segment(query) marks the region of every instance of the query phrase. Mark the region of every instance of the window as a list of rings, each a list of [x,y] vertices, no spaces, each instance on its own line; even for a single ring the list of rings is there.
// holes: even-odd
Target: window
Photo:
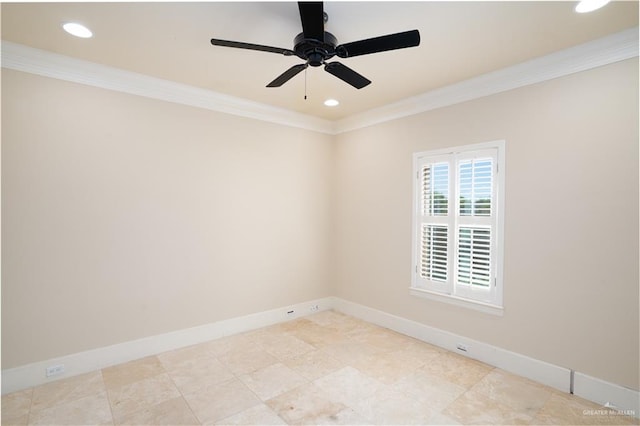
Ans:
[[[472,307],[492,313],[502,313],[502,269],[504,176],[504,140],[488,143],[414,154],[414,165],[413,276],[411,290],[412,294]]]

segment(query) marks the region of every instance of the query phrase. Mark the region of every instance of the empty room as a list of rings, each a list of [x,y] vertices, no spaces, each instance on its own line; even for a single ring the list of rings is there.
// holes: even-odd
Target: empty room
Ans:
[[[445,1],[1,3],[1,357],[3,425],[175,425],[636,424],[640,423],[639,82],[638,1],[587,0],[526,2]]]

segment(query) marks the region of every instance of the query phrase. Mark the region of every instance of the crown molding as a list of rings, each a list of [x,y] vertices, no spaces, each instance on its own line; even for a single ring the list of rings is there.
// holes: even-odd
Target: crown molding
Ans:
[[[14,43],[2,40],[1,52],[2,67],[48,77],[106,89],[210,110],[328,134],[333,134],[333,123],[328,120],[224,94],[209,90],[128,71]]]
[[[413,115],[467,101],[542,82],[639,56],[638,26],[615,34],[502,69],[405,99],[385,106],[360,113],[335,122],[335,133],[338,134]]]
[[[596,40],[434,90],[336,121],[332,121],[208,90],[90,62],[2,40],[2,67],[92,86],[259,120],[334,135],[460,103],[610,64],[639,56],[638,26]]]

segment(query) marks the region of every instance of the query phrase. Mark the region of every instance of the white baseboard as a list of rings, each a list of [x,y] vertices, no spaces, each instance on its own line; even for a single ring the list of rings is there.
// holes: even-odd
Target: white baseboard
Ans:
[[[417,322],[336,297],[329,297],[293,305],[145,338],[46,360],[2,371],[2,395],[60,379],[101,369],[106,367],[172,350],[302,317],[313,313],[311,307],[318,305],[318,311],[335,310],[387,328],[502,369],[565,392],[570,392],[571,370],[452,333]],[[579,373],[574,372],[574,395],[614,409],[640,417],[640,392]],[[63,374],[47,378],[44,372],[48,366],[64,364],[65,370]],[[457,349],[458,344],[466,345],[466,353]]]
[[[574,377],[574,394],[585,399],[595,402],[614,411],[620,411],[620,414],[631,415],[640,418],[640,392],[595,378],[582,373],[575,372]]]
[[[461,336],[355,303],[336,298],[334,302],[334,309],[342,312],[388,328],[451,351],[483,362],[565,392],[569,392],[571,370],[557,366],[478,341]],[[458,344],[466,345],[467,351],[463,352],[457,348]]]
[[[318,305],[317,311],[332,310],[333,298],[329,297],[310,301],[199,326],[135,340],[41,361],[10,369],[2,370],[2,395],[61,379],[101,369],[110,366],[180,348],[298,318],[313,313],[310,307]],[[56,376],[46,377],[46,367],[64,364],[64,373]]]
[[[558,366],[452,333],[339,298],[335,297],[332,304],[335,310],[393,330],[462,355],[470,357],[518,375],[568,393],[571,385],[571,369]],[[616,409],[640,417],[640,392],[582,374],[574,372],[574,394],[602,405],[608,404]],[[460,343],[468,347],[466,352],[461,351],[456,347]]]

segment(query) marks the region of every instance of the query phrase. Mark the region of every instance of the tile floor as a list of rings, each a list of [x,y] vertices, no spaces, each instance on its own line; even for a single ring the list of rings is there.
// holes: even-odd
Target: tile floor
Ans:
[[[102,424],[196,425],[376,424],[638,424],[637,419],[609,414],[598,405],[391,331],[332,311],[326,311],[312,316],[142,359],[3,396],[2,401],[2,424]]]

